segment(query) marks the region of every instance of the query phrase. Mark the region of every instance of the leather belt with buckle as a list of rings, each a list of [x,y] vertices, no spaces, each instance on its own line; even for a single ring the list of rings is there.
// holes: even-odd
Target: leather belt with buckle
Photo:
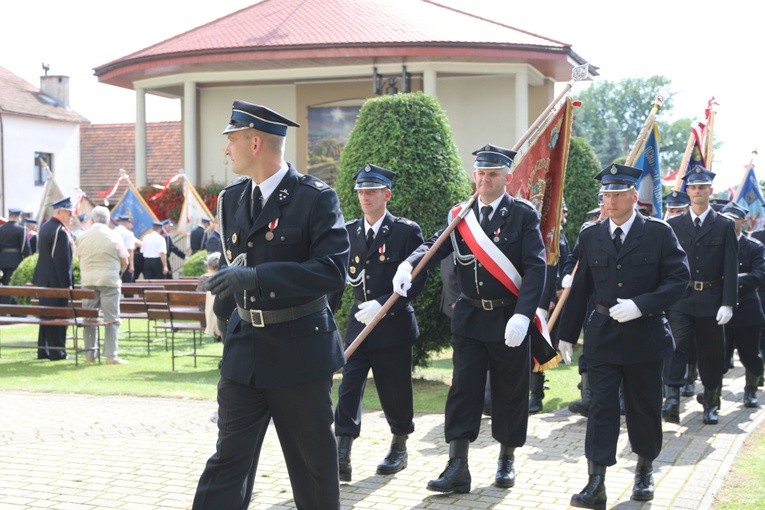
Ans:
[[[517,298],[504,298],[489,300],[491,299],[477,299],[469,297],[464,294],[460,294],[460,298],[475,307],[484,309],[488,311],[513,305],[517,302]]]
[[[305,304],[283,309],[273,310],[245,309],[237,306],[237,311],[240,318],[245,321],[250,323],[253,327],[260,328],[273,324],[280,323],[300,318],[322,310],[328,306],[328,302],[325,295],[313,301]]]
[[[597,303],[594,307],[594,310],[598,313],[608,316],[610,316],[610,314],[609,307],[605,306],[601,304]]]
[[[698,291],[702,291],[721,284],[722,283],[722,279],[711,281],[697,281],[691,280],[688,285],[694,289],[692,290]]]

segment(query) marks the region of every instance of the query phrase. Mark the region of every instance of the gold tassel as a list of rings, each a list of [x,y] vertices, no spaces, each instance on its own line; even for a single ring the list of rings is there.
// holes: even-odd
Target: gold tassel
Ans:
[[[549,361],[541,365],[535,363],[533,370],[533,372],[540,372],[557,367],[562,360],[561,354],[556,354],[556,356]]]

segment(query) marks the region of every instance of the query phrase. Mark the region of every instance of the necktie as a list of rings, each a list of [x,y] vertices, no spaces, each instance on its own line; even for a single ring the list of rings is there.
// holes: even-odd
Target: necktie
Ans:
[[[252,208],[251,215],[253,222],[257,219],[262,209],[262,194],[259,186],[256,186],[253,193],[252,202]]]
[[[617,252],[621,249],[622,245],[622,241],[621,237],[622,233],[622,229],[618,226],[614,231],[614,237],[613,241]]]
[[[694,221],[695,228],[695,232],[697,235],[701,227],[701,221],[699,217],[696,217]]]
[[[372,228],[369,228],[366,235],[366,242],[367,248],[370,248],[373,242],[374,236],[374,232]]]
[[[482,230],[486,231],[488,227],[489,223],[489,217],[492,210],[492,206],[483,206],[481,209],[481,218],[480,225]]]

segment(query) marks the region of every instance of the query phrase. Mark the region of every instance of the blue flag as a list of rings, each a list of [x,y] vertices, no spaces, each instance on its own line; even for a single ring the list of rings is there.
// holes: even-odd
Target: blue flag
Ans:
[[[658,125],[654,123],[641,152],[638,157],[634,166],[643,171],[638,181],[638,210],[646,216],[652,216],[658,218],[662,218],[662,183],[659,156],[659,147],[660,137]]]
[[[132,232],[139,239],[152,228],[154,221],[158,220],[136,188],[130,182],[129,185],[123,196],[111,212],[112,220],[116,221],[117,217],[121,215],[126,215],[131,218],[133,225]]]
[[[747,221],[744,226],[744,230],[749,232],[761,230],[765,229],[765,200],[754,172],[754,165],[750,165],[739,188],[735,202],[740,205],[748,209]]]

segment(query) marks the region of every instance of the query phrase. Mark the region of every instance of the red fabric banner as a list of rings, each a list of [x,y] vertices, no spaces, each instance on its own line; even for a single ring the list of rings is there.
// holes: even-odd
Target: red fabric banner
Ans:
[[[559,256],[559,240],[564,182],[569,149],[573,116],[573,100],[567,96],[558,111],[551,114],[515,160],[512,172],[513,177],[507,187],[507,191],[511,196],[526,199],[535,206],[541,217],[540,228],[542,232],[547,256],[547,263],[551,265],[556,264]]]

